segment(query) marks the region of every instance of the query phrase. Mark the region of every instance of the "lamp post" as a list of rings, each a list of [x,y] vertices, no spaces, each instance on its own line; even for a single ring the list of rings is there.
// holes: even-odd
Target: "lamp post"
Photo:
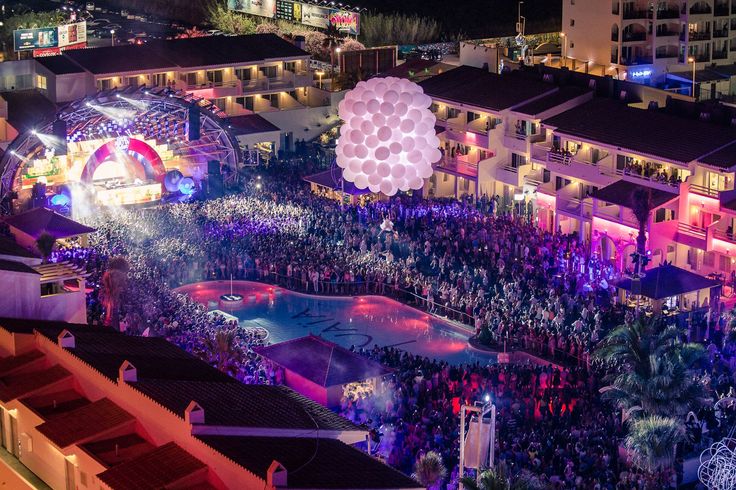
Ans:
[[[115,30],[113,28],[111,31],[110,29],[111,37],[111,46],[114,46],[115,42],[115,37],[114,39],[115,34]]]
[[[341,51],[341,49],[342,48],[338,47],[334,49],[337,56],[337,63],[338,75],[340,72],[340,60],[339,55]]]
[[[323,77],[325,73],[323,71],[319,70],[314,73],[318,76],[319,89],[323,89],[322,78]]]
[[[696,61],[694,56],[692,56],[688,58],[688,62],[692,64],[693,68],[692,69],[692,91],[691,93],[694,100],[698,100],[695,92],[696,88],[695,82],[696,72]]]
[[[566,54],[567,48],[566,50],[567,42],[567,38],[564,32],[560,32],[560,36],[563,40],[562,53],[562,58],[563,66],[566,67]]]

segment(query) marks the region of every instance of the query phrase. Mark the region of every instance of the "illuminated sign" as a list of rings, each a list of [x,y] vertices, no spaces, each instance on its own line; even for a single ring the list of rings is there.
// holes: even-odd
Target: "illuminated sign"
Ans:
[[[79,46],[87,41],[86,21],[76,23],[66,24],[55,27],[50,27],[31,29],[20,29],[13,31],[15,51],[38,50],[42,50],[60,48],[65,48],[71,46]]]
[[[642,69],[638,70],[635,70],[630,72],[631,77],[634,78],[644,78],[649,77],[652,75],[653,71],[650,69]]]
[[[337,31],[358,36],[360,24],[360,15],[355,12],[334,8],[321,6],[290,0],[228,0],[228,9],[248,14],[270,18],[282,19],[313,27],[325,29],[332,25]]]

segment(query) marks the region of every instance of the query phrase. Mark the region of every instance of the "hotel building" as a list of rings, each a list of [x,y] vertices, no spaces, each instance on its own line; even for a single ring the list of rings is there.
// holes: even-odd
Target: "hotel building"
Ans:
[[[736,75],[736,3],[732,0],[663,0],[655,2],[640,0],[629,1],[615,0],[563,0],[562,31],[562,48],[566,66],[579,70],[591,70],[594,65],[597,71],[640,83],[683,87],[683,93],[691,94],[693,59],[696,69],[696,92],[701,100],[734,94],[732,76]]]
[[[501,206],[516,212],[531,206],[538,225],[545,229],[579,234],[602,259],[609,261],[620,271],[630,265],[630,254],[635,251],[638,224],[631,210],[631,193],[638,188],[650,189],[654,208],[647,226],[648,244],[655,266],[665,260],[703,274],[714,272],[726,275],[736,270],[736,192],[733,184],[736,173],[736,113],[731,107],[710,105],[705,106],[666,97],[663,92],[631,83],[548,68],[493,74],[477,68],[460,67],[421,82],[426,93],[432,97],[438,132],[444,154],[424,189],[427,195],[483,198],[497,196]]]

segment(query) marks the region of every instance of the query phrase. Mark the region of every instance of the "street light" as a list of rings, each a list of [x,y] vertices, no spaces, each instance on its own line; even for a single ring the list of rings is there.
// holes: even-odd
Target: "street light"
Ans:
[[[335,50],[336,55],[337,53],[337,62],[338,74],[340,71],[340,60],[339,55],[341,51],[341,49],[342,48],[338,47]]]
[[[321,89],[323,88],[322,79],[325,73],[323,71],[319,70],[314,73],[318,76],[319,88]]]
[[[114,46],[114,39],[115,31],[113,28],[111,31],[110,29],[111,37],[111,46]]]
[[[564,32],[560,32],[560,36],[563,40],[562,53],[563,62],[563,66],[566,67],[566,53],[567,49],[566,48],[567,44],[567,40],[566,36]]]
[[[694,100],[698,100],[695,92],[696,86],[695,87],[696,79],[696,65],[695,61],[696,61],[694,57],[689,57],[688,60],[689,63],[692,63],[693,67],[692,76],[692,89],[691,94]]]

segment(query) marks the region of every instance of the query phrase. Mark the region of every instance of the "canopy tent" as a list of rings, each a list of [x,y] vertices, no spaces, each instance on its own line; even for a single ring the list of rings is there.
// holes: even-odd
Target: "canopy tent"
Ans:
[[[374,380],[393,372],[393,370],[365,357],[312,334],[308,336],[254,349],[260,355],[285,370],[286,385],[300,393],[326,406],[337,406],[345,393],[345,386],[356,383],[370,383]]]
[[[721,282],[705,277],[693,272],[668,264],[664,264],[645,271],[644,277],[637,279],[625,278],[616,285],[620,291],[645,298],[651,301],[655,312],[661,311],[663,304],[682,310],[690,310],[702,305],[702,299],[711,300],[719,296],[719,291],[713,291],[721,286]]]
[[[346,203],[355,204],[361,200],[361,197],[366,197],[373,194],[367,189],[359,189],[351,182],[346,181],[342,179],[342,169],[337,168],[324,171],[304,177],[305,181],[310,183],[312,192],[325,195],[330,198],[338,200],[344,200]]]

